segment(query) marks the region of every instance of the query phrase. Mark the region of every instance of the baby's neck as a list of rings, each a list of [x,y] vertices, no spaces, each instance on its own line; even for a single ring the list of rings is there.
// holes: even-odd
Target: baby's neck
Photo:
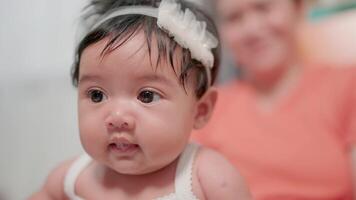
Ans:
[[[135,194],[141,193],[145,190],[153,188],[162,188],[168,186],[174,186],[175,175],[177,164],[177,159],[165,167],[164,167],[156,171],[150,173],[134,175],[128,174],[122,174],[115,171],[108,167],[97,164],[96,171],[96,177],[105,187],[110,188],[118,188],[118,185],[121,190]],[[146,187],[149,186],[150,188]]]

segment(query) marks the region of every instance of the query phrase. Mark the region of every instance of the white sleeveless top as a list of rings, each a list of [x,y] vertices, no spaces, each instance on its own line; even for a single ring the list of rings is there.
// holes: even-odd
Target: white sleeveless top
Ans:
[[[175,175],[175,192],[160,198],[154,200],[199,200],[194,194],[192,188],[192,172],[195,155],[199,147],[197,144],[188,144],[183,152],[180,156],[178,161],[177,168]],[[64,190],[67,196],[72,200],[85,200],[75,195],[75,183],[77,178],[83,169],[88,166],[92,160],[86,153],[76,160],[74,162],[69,169],[66,175],[64,182]]]

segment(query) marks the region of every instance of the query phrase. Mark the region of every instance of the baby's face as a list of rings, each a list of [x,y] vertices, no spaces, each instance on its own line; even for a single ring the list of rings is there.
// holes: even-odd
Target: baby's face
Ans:
[[[196,108],[198,101],[195,96],[193,83],[186,85],[186,92],[180,84],[176,75],[170,66],[164,61],[156,68],[155,64],[151,65],[143,33],[139,33],[122,46],[103,57],[100,54],[109,40],[104,39],[86,48],[81,57],[78,91],[79,126],[81,142],[86,152],[96,160],[123,174],[142,174],[155,171],[171,163],[182,151],[187,143],[195,121]],[[152,63],[156,62],[157,53],[153,47],[151,57]]]

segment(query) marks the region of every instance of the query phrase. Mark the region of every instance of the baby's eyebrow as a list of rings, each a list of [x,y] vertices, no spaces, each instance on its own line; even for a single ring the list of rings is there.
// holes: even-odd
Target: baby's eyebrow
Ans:
[[[174,84],[176,81],[177,80],[172,80],[165,77],[165,76],[154,74],[149,74],[151,75],[146,75],[138,76],[137,79],[138,81],[147,82],[157,82],[161,83],[166,84],[169,86],[174,86]]]
[[[91,81],[95,81],[100,79],[99,76],[93,75],[83,75],[79,78],[79,82],[78,80],[79,84],[80,82]]]

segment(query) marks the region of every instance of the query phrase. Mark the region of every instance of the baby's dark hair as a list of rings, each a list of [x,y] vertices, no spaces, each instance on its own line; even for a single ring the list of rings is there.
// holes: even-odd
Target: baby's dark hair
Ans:
[[[126,42],[139,31],[143,31],[145,36],[149,55],[151,56],[152,37],[155,36],[156,44],[158,51],[158,57],[156,63],[156,68],[162,60],[169,62],[184,88],[188,76],[192,71],[196,70],[197,80],[196,94],[199,99],[203,95],[209,86],[207,75],[203,65],[200,61],[192,58],[189,49],[181,48],[168,34],[158,27],[156,18],[138,14],[131,14],[129,15],[123,15],[111,18],[105,21],[95,28],[89,31],[79,43],[76,50],[74,62],[71,75],[73,85],[77,87],[79,79],[81,55],[87,47],[105,38],[109,37],[109,41],[102,52],[102,57],[118,48]],[[87,11],[83,17],[84,24],[88,24],[94,18],[100,18],[123,6],[128,6],[141,5],[155,7],[159,6],[160,0],[92,0],[90,4],[84,9]],[[192,11],[196,16],[197,20],[206,22],[207,26],[207,30],[217,38],[219,38],[217,29],[212,19],[202,10],[198,8],[195,4],[181,0],[176,1],[180,3],[183,10],[188,9]],[[212,49],[214,60],[214,64],[211,70],[211,82],[215,82],[220,62],[220,45],[216,48]],[[174,59],[178,49],[181,49],[180,75],[178,75],[174,67]]]

